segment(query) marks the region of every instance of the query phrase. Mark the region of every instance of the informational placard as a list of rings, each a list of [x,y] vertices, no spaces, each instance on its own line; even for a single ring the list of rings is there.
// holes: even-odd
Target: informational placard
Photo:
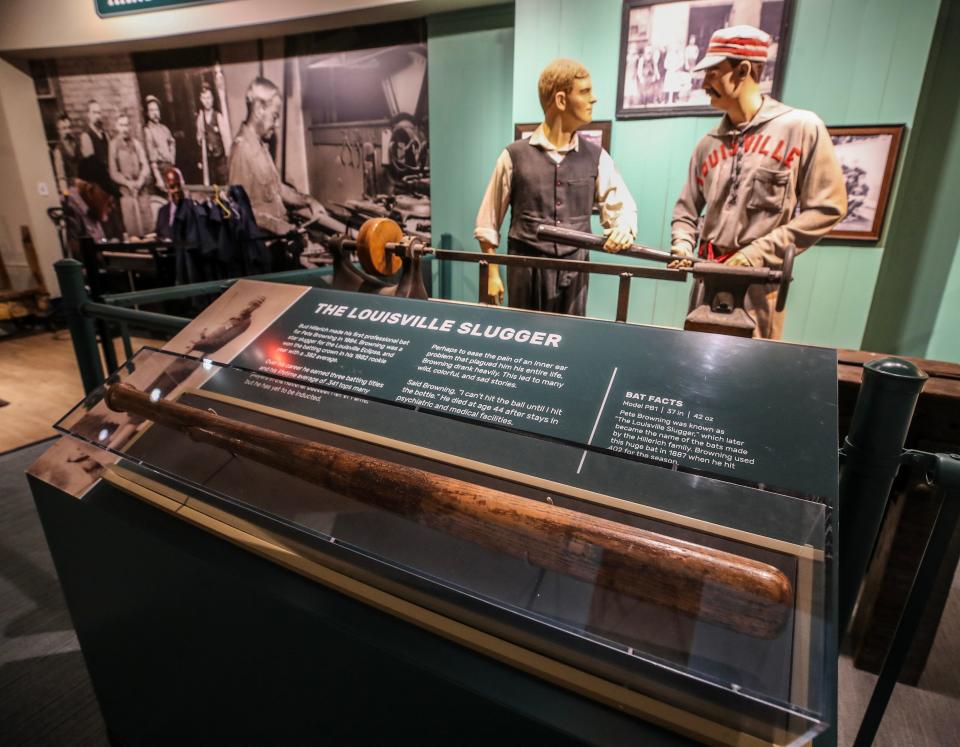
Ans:
[[[836,357],[832,350],[479,306],[417,301],[316,289],[307,292],[234,360],[234,365],[294,381],[254,375],[246,379],[251,400],[259,389],[296,398],[299,410],[319,417],[321,394],[315,385],[479,421],[742,481],[810,495],[832,496],[836,489]]]
[[[150,10],[167,9],[182,6],[195,5],[222,1],[220,0],[94,0],[96,10],[99,16],[106,17]]]

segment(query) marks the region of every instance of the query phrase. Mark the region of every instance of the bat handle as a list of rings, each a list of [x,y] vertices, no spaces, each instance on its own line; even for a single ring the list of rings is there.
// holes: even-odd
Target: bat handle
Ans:
[[[606,237],[558,226],[540,225],[536,228],[538,238],[566,245],[590,249],[603,249],[606,242]],[[617,254],[640,259],[645,259],[668,263],[677,258],[667,252],[648,248],[634,244]]]
[[[538,238],[570,246],[594,249],[602,249],[606,241],[605,237],[558,226],[538,225],[537,232]]]

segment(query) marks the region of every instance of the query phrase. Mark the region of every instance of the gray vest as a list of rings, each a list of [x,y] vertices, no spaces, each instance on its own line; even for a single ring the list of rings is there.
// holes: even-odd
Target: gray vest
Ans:
[[[529,254],[531,250],[550,256],[567,256],[576,252],[576,248],[542,241],[536,237],[536,227],[541,224],[560,226],[586,232],[591,230],[590,222],[595,196],[601,148],[579,137],[578,149],[569,151],[558,165],[541,149],[524,140],[516,141],[507,146],[513,167],[511,190],[511,220],[509,232],[509,248],[515,253]]]

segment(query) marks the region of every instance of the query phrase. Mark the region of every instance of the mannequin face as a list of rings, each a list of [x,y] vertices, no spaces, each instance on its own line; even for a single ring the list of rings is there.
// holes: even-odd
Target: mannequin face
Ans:
[[[262,140],[266,140],[274,133],[281,114],[282,103],[279,95],[275,95],[269,101],[265,102],[258,100],[254,106],[254,126],[255,130]]]
[[[725,112],[730,110],[736,103],[745,83],[752,80],[749,75],[750,63],[744,62],[733,65],[728,59],[706,69],[702,87],[709,97],[711,105],[715,108]]]
[[[586,78],[576,79],[569,93],[558,92],[555,96],[555,101],[557,106],[571,123],[578,127],[592,121],[592,109],[597,100],[593,90],[591,77],[587,76]]]
[[[150,121],[156,123],[160,122],[160,109],[158,104],[154,101],[150,101],[147,106],[147,116]]]
[[[208,89],[204,89],[200,95],[200,102],[202,106],[205,110],[209,110],[213,108],[214,100],[212,92]]]

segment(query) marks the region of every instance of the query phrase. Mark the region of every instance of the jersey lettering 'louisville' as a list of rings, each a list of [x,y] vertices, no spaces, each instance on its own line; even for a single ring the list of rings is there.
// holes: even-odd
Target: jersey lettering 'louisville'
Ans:
[[[785,141],[781,139],[776,140],[776,146],[770,149],[773,140],[773,136],[753,135],[745,135],[742,141],[743,154],[756,153],[762,156],[766,156],[789,168],[794,158],[802,157],[802,150],[797,147],[792,147],[785,153]],[[699,168],[698,185],[703,187],[705,178],[711,170],[717,166],[719,162],[735,156],[740,146],[739,141],[734,141],[729,148],[725,143],[713,149],[701,163]]]

